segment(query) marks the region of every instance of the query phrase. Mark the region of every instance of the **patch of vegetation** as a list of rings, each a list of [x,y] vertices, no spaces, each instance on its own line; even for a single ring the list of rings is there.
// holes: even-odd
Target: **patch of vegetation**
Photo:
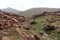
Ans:
[[[34,25],[37,30],[37,32],[44,31],[43,29],[43,25],[46,24],[56,25],[60,25],[60,21],[55,21],[57,22],[50,23],[47,21],[45,20],[47,19],[51,19],[56,16],[48,15],[47,15],[45,16],[39,17],[35,19],[37,22],[38,23],[33,25],[33,27]],[[57,38],[55,39],[60,40],[60,34],[58,34],[58,30],[56,30],[58,29],[54,30],[50,31],[52,30],[46,31],[46,33],[50,33],[49,39],[50,38],[54,39]],[[58,20],[60,17],[60,16],[58,16]]]
[[[34,25],[38,32],[44,30],[42,28],[44,24],[48,24],[49,23],[45,20],[48,18],[50,19],[54,16],[49,15],[41,17],[34,19],[38,22],[35,24]]]

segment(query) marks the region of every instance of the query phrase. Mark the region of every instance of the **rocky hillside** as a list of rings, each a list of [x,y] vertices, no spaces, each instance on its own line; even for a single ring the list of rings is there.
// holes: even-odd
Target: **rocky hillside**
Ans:
[[[33,32],[33,30],[35,30],[35,28],[32,25],[30,25],[30,21],[25,17],[21,15],[16,15],[16,14],[10,14],[11,13],[5,12],[5,11],[0,11],[0,34],[1,36],[0,37],[1,39],[0,40],[34,40],[34,39],[40,39],[38,38],[38,34],[34,32]],[[32,19],[31,19],[32,20]],[[30,30],[30,31],[29,31]],[[32,30],[32,31],[31,30]]]
[[[35,9],[36,8],[28,10],[27,11],[21,12],[22,15],[18,15],[11,12],[4,11],[0,10],[0,40],[60,40],[60,11],[58,9],[46,9],[45,7],[44,10],[40,8],[40,9],[37,8]],[[28,18],[27,16],[29,16]],[[27,13],[24,13],[27,12]],[[46,9],[46,10],[45,9]],[[42,11],[41,11],[42,10]],[[28,11],[29,11],[29,12]],[[24,15],[24,16],[23,15]]]

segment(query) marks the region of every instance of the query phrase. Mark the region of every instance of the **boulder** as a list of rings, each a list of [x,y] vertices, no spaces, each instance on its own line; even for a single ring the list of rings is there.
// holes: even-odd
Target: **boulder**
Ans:
[[[46,25],[46,27],[45,25],[43,29],[46,31],[53,30],[57,29],[55,27],[55,26],[50,25]]]

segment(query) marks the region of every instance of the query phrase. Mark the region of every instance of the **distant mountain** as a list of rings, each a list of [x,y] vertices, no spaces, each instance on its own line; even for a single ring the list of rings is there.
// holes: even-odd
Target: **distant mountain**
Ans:
[[[23,12],[22,11],[22,15],[29,16],[30,16],[43,13],[44,12],[53,12],[60,11],[60,8],[32,8],[30,9]]]
[[[19,14],[21,11],[8,7],[9,8],[0,9],[3,11],[11,12],[14,13]]]
[[[40,8],[42,7],[38,8],[32,8],[24,11],[20,11],[9,7],[7,8],[1,9],[1,10],[14,13],[21,15],[23,15],[27,17],[27,16],[31,16],[30,17],[34,15],[43,13],[44,12],[53,12],[60,11],[60,8]]]

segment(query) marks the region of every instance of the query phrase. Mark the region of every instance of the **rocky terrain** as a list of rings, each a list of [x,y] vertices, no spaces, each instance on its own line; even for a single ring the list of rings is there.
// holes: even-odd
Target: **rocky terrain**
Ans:
[[[21,15],[14,14],[11,12],[1,11],[0,9],[0,40],[60,40],[60,11],[55,11],[49,12],[51,11],[45,11],[39,14],[38,14],[28,17]]]
[[[2,39],[0,40],[31,40],[35,39],[35,35],[37,39],[39,39],[38,36],[39,35],[34,32],[28,31],[31,30],[35,30],[35,29],[31,24],[30,26],[30,22],[26,17],[19,15],[11,14],[7,12],[3,11],[0,11],[0,35],[2,36],[0,36]],[[32,18],[31,20],[33,20]]]

